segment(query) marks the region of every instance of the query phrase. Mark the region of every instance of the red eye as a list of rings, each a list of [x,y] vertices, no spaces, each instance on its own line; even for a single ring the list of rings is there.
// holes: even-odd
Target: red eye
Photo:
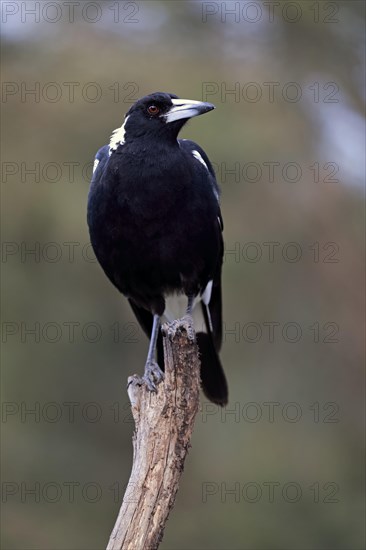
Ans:
[[[160,111],[160,109],[155,105],[150,105],[148,108],[148,113],[151,115],[155,115],[159,113]]]

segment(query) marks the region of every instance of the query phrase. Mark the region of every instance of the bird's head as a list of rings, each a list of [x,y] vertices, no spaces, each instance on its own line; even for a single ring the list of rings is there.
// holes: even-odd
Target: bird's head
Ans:
[[[176,140],[180,130],[187,121],[191,118],[208,112],[215,108],[213,104],[194,100],[180,99],[176,95],[160,92],[156,92],[140,99],[132,106],[126,114],[124,124],[119,128],[113,132],[110,143],[110,153],[117,149],[118,145],[134,140],[146,137],[150,138],[168,140]]]

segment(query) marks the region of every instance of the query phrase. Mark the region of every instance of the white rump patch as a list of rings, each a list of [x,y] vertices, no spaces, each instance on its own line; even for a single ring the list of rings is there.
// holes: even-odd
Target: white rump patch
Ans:
[[[109,148],[109,155],[111,155],[113,151],[115,151],[119,145],[123,145],[125,142],[125,135],[126,131],[125,126],[129,117],[130,116],[127,116],[122,126],[113,131],[113,132],[110,139]]]
[[[93,169],[93,175],[94,173],[95,172],[98,165],[100,161],[97,159],[94,160]]]
[[[174,320],[182,318],[186,313],[188,301],[187,297],[183,294],[175,294],[177,293],[165,296],[166,306],[165,310],[163,314],[162,322],[170,322]],[[194,301],[192,315],[194,328],[196,332],[207,332],[206,326],[200,305],[201,299],[197,296]]]
[[[208,172],[208,168],[207,165],[198,151],[194,150],[193,149],[192,153],[194,157],[195,158],[205,167]]]
[[[201,307],[201,303],[202,301],[206,309],[210,330],[213,331],[210,311],[208,305],[210,303],[213,284],[212,280],[208,282],[208,283],[201,297],[197,296],[195,297],[192,310],[193,323],[196,332],[207,332],[206,324],[204,318]],[[188,301],[187,297],[182,293],[179,294],[175,293],[164,296],[166,305],[162,321],[165,322],[171,322],[184,316],[186,312]]]
[[[185,315],[186,310],[187,306],[187,297],[183,293],[177,294],[179,293],[169,294],[169,295],[165,296],[165,307],[164,316],[168,322],[178,319]]]

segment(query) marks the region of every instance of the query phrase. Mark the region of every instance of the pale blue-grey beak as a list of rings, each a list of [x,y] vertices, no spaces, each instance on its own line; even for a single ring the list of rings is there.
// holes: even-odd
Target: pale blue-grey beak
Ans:
[[[203,114],[212,110],[216,107],[213,104],[205,102],[198,101],[185,99],[172,99],[173,105],[169,111],[163,115],[167,123],[168,123],[183,119],[187,119]]]

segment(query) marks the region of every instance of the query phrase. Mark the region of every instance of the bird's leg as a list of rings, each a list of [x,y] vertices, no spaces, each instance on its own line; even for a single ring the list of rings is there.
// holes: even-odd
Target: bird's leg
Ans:
[[[194,341],[195,340],[195,336],[193,319],[192,315],[193,311],[193,308],[195,296],[196,295],[190,294],[188,296],[188,302],[185,316],[184,317],[188,324],[188,335],[190,339]]]
[[[195,296],[193,295],[189,295],[188,297],[188,301],[186,313],[186,316],[188,316],[192,317],[193,308],[194,300]]]
[[[156,385],[163,380],[164,374],[155,360],[155,352],[160,326],[160,319],[159,315],[154,314],[153,319],[153,324],[149,347],[147,359],[146,361],[144,374],[143,378],[149,390],[156,392],[157,390]]]

